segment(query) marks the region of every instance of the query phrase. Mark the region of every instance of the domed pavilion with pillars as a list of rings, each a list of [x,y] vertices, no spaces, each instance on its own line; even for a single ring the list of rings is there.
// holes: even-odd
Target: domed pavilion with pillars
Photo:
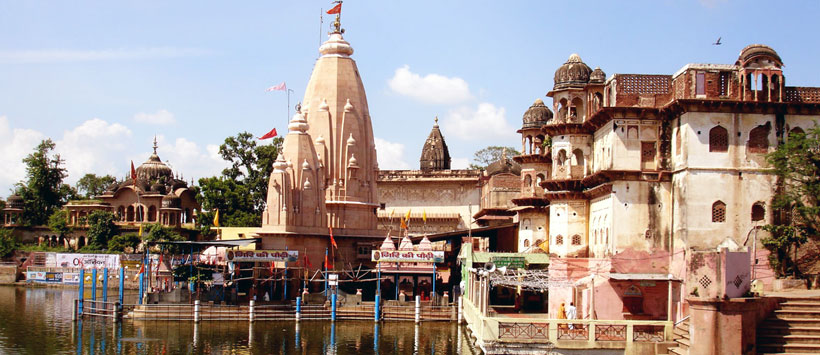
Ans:
[[[70,201],[64,208],[68,211],[68,217],[70,225],[81,226],[88,215],[95,210],[103,210],[115,213],[118,219],[117,223],[123,225],[138,225],[142,223],[157,223],[172,227],[180,227],[186,224],[193,225],[200,206],[196,199],[193,191],[189,189],[188,183],[177,176],[167,164],[163,163],[157,154],[157,143],[155,138],[152,153],[148,160],[135,169],[136,179],[128,177],[109,186],[104,193],[91,200]]]

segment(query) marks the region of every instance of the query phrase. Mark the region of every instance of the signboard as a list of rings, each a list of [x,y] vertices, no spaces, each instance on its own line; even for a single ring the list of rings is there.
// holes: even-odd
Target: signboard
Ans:
[[[79,273],[63,273],[62,278],[62,282],[65,284],[79,284]]]
[[[328,274],[328,280],[329,286],[338,286],[338,274]]]
[[[37,271],[27,271],[26,274],[26,280],[30,282],[33,281],[41,281],[39,282],[45,281],[46,273],[47,272]]]
[[[371,261],[378,262],[405,262],[428,263],[444,263],[444,251],[414,251],[374,250],[371,255]]]
[[[58,253],[56,256],[56,266],[59,267],[78,268],[91,269],[101,269],[106,268],[116,270],[120,267],[120,254],[78,254]]]
[[[515,256],[491,256],[491,262],[494,263],[496,267],[503,267],[524,269],[526,266],[526,261],[525,257]]]
[[[45,277],[45,282],[54,283],[62,283],[63,276],[63,272],[46,272]]]
[[[298,250],[266,250],[244,251],[238,251],[228,250],[226,253],[227,260],[235,262],[297,262],[299,258]]]

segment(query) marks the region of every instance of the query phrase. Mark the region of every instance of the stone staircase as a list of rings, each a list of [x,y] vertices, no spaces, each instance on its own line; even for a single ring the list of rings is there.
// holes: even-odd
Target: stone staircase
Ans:
[[[672,348],[668,349],[668,354],[683,355],[688,355],[689,353],[690,338],[689,333],[689,320],[687,317],[684,321],[676,325],[673,331],[673,338],[677,346]]]
[[[780,303],[780,307],[758,327],[756,343],[758,354],[815,354],[820,353],[820,298],[789,298]]]

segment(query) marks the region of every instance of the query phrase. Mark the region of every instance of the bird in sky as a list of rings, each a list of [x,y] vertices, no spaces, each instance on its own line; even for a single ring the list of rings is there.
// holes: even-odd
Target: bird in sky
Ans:
[[[721,42],[721,38],[723,37],[719,37],[715,43],[712,44],[715,45],[720,45],[722,44]]]

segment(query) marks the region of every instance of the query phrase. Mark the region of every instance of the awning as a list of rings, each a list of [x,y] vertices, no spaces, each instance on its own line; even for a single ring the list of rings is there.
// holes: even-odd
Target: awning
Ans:
[[[666,281],[670,279],[669,274],[641,273],[610,273],[608,277],[612,280],[625,281],[634,280],[638,281],[643,280]],[[674,281],[680,281],[673,278],[671,279]]]
[[[261,242],[261,238],[250,238],[248,239],[220,240],[210,241],[149,241],[148,245],[176,245],[186,247],[206,248],[211,246],[222,247],[239,247],[246,246],[253,243]]]
[[[507,210],[510,211],[514,211],[512,212],[518,211],[535,208],[534,206],[516,206],[518,207],[514,207]]]

